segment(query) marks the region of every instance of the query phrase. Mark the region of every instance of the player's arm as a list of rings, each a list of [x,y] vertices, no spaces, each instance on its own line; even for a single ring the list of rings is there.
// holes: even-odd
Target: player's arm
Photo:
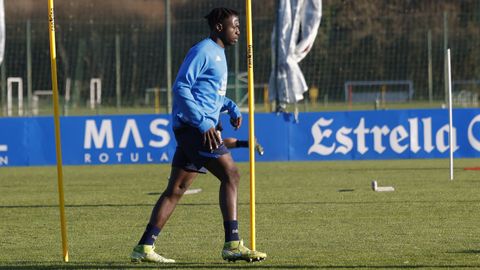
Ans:
[[[203,54],[196,51],[189,51],[177,75],[173,89],[173,96],[175,104],[179,107],[180,111],[176,116],[185,123],[199,129],[203,134],[212,127],[214,127],[214,123],[205,117],[205,113],[200,107],[194,98],[191,90],[199,75],[203,73],[207,67],[208,58]]]
[[[204,134],[204,143],[212,149],[216,149],[221,142],[220,138],[215,130],[214,124],[212,121],[205,117],[205,114],[198,105],[192,94],[191,90],[199,75],[205,71],[208,59],[205,55],[194,51],[190,51],[182,64],[176,79],[173,90],[173,96],[175,104],[180,108],[180,112],[175,116],[178,117],[184,122],[198,129],[202,133]]]
[[[224,102],[221,111],[227,111],[230,117],[230,122],[233,127],[234,127],[236,131],[241,126],[242,122],[242,116],[240,111],[238,107],[235,102],[234,102],[230,99],[228,97],[224,96]]]

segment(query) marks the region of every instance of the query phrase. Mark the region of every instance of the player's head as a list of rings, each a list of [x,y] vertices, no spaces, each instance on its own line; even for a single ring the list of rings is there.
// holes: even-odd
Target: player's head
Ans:
[[[220,8],[215,8],[207,15],[204,17],[206,18],[211,31],[211,35],[214,35],[214,37],[219,38],[223,43],[223,45],[227,46],[235,44],[238,40],[240,32],[239,27],[239,23],[238,12],[229,8],[219,7]]]

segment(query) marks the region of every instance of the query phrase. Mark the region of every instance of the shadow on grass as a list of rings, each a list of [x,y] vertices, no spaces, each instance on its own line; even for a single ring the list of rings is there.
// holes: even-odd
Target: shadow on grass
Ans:
[[[464,254],[480,254],[480,250],[466,249],[468,250],[462,250],[458,251],[448,252],[449,253],[455,253],[459,254],[457,253]]]
[[[340,202],[334,201],[322,201],[290,202],[256,202],[257,205],[357,205],[388,204],[416,204],[449,203],[456,203],[465,204],[480,203],[480,200],[466,200],[438,201],[418,200],[414,201],[410,200],[405,200],[403,201],[344,201]],[[115,204],[89,204],[67,205],[64,207],[71,208],[78,208],[101,207],[153,207],[154,203],[144,204]],[[57,208],[59,205],[0,205],[0,209],[30,208]],[[218,202],[206,203],[200,203],[179,203],[178,206],[218,206]],[[238,203],[238,205],[250,205],[246,202],[244,203]]]
[[[337,192],[353,192],[356,190],[352,189],[346,188],[348,189],[338,189]]]
[[[442,170],[446,171],[449,169],[445,167],[431,167],[427,168],[413,167],[397,167],[399,168],[391,167],[382,168],[380,167],[369,167],[367,168],[349,168],[343,169],[343,172],[353,172],[358,171],[362,172],[377,171],[435,171]],[[462,171],[465,169],[463,168],[454,168],[455,171]],[[331,168],[327,168],[326,171],[331,170]],[[317,170],[321,172],[321,169]]]
[[[198,264],[200,263],[185,263],[163,264],[129,264],[107,263],[100,264],[70,263],[63,263],[44,265],[46,264],[24,263],[26,264],[8,265],[0,265],[0,270],[6,269],[4,270],[10,269],[14,270],[19,269],[157,269],[160,267],[163,269],[254,269],[252,268],[259,269],[414,269],[433,268],[446,269],[469,268],[476,269],[480,268],[480,264],[474,265],[453,264],[443,265],[431,265],[427,264],[409,265],[323,265],[295,265],[291,264],[287,265],[283,264],[277,265],[270,265],[266,263],[242,264],[212,263]]]
[[[58,263],[46,265],[47,264],[42,264],[28,263],[24,264],[0,266],[0,270],[13,269],[11,270],[20,269],[156,269],[160,268],[165,269],[254,269],[262,268],[267,269],[318,269],[319,266],[313,265],[270,265],[263,263],[251,263],[253,264],[239,263],[234,264],[228,263],[207,263],[203,264],[197,263],[184,263],[162,264],[129,264],[107,263],[99,264],[91,263],[93,264],[77,263]]]

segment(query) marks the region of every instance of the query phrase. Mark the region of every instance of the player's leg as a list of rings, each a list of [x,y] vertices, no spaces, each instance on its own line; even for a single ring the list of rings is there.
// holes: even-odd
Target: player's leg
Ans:
[[[238,147],[237,144],[238,139],[237,138],[229,137],[230,138],[225,138],[224,137],[223,142],[228,149],[230,149]]]
[[[166,259],[154,252],[154,243],[160,232],[174,210],[178,202],[181,198],[199,172],[206,172],[205,168],[197,168],[191,161],[184,148],[185,142],[189,140],[190,133],[186,132],[179,134],[175,133],[177,142],[177,147],[172,162],[172,168],[167,187],[157,201],[152,211],[149,222],[138,244],[134,249],[131,255],[132,261],[137,262],[143,261],[152,262],[174,262],[174,260]]]
[[[182,168],[176,167],[172,167],[171,175],[170,176],[168,185],[164,192],[161,195],[154,207],[152,211],[149,224],[155,225],[157,228],[162,229],[168,219],[174,210],[177,204],[198,174],[197,172],[188,171]]]
[[[208,170],[220,180],[221,184],[220,183],[219,201],[222,214],[224,221],[231,220],[237,220],[237,192],[240,176],[238,169],[233,161],[230,153],[227,153],[209,161],[205,166]]]
[[[240,140],[236,138],[230,137],[228,138],[224,138],[223,141],[226,147],[230,149],[235,148],[248,148],[249,146],[249,141],[247,140]],[[260,155],[264,155],[264,149],[262,145],[258,142],[257,138],[255,138],[255,149],[258,153]]]
[[[138,244],[134,248],[131,255],[132,262],[144,262],[167,263],[175,262],[174,260],[165,258],[154,251],[155,248],[154,243],[160,232],[163,227],[173,212],[177,204],[185,192],[191,184],[198,173],[185,170],[185,169],[177,167],[172,167],[172,169],[168,185],[157,201],[152,211],[150,220]]]
[[[220,180],[221,184],[220,186],[219,199],[220,206],[224,222],[225,236],[225,243],[222,252],[222,256],[224,260],[234,261],[239,260],[244,260],[249,262],[254,261],[260,261],[266,259],[266,254],[261,252],[251,250],[244,246],[242,240],[240,240],[238,227],[237,212],[237,202],[238,186],[240,179],[240,175],[238,169],[233,160],[230,153],[226,153],[214,159],[212,159],[205,164],[205,167]]]

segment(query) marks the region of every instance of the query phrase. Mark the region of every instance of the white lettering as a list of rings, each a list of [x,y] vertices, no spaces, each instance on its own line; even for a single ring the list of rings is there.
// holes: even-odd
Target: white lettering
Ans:
[[[169,122],[168,120],[164,119],[156,119],[150,123],[150,131],[152,134],[157,136],[161,138],[161,140],[160,141],[150,140],[149,142],[149,146],[159,148],[163,147],[169,144],[170,140],[170,134],[164,129],[159,128],[159,125],[166,126],[168,126]]]
[[[397,153],[401,153],[405,151],[408,146],[409,145],[400,145],[400,142],[407,138],[408,137],[408,133],[407,132],[403,126],[398,126],[393,129],[392,130],[390,134],[390,145],[393,151]]]
[[[121,139],[120,143],[119,148],[126,148],[130,134],[132,134],[135,144],[136,148],[143,148],[143,142],[140,135],[136,122],[134,119],[128,119],[125,126]]]
[[[347,135],[351,133],[352,129],[350,128],[342,127],[337,131],[336,135],[336,139],[341,145],[335,150],[335,154],[336,153],[346,154],[352,150],[353,146],[353,144],[352,139],[347,136]]]
[[[421,149],[419,145],[418,130],[418,118],[414,118],[412,119],[408,119],[410,127],[410,150],[414,153],[416,153]]]
[[[432,144],[432,123],[431,118],[425,118],[423,119],[422,120],[423,124],[424,150],[428,153],[432,152],[434,149],[433,145]]]
[[[136,153],[130,153],[130,160],[133,162],[138,162],[139,160],[139,154],[138,152]]]
[[[387,135],[389,135],[388,134],[390,130],[387,126],[382,126],[381,128],[377,126],[374,126],[371,130],[371,131],[373,134],[374,151],[381,154],[382,153],[386,150],[386,147],[383,146],[382,140],[382,136]]]
[[[444,135],[448,133],[448,129],[449,129],[448,125],[444,125],[442,128],[437,131],[436,136],[436,144],[439,152],[443,153],[444,152],[448,150],[448,142],[445,142],[445,137]]]
[[[480,122],[480,115],[477,115],[477,116],[473,118],[468,127],[468,139],[470,144],[475,150],[480,151],[480,142],[475,136],[473,133],[473,128],[476,123]]]
[[[161,156],[160,161],[164,161],[168,162],[169,160],[167,153],[163,153]]]
[[[444,125],[440,129],[433,131],[432,126],[432,118],[408,118],[408,127],[399,125],[390,128],[386,125],[380,126],[366,127],[366,118],[360,118],[357,125],[352,132],[352,128],[341,126],[336,130],[330,128],[334,120],[321,118],[313,124],[311,130],[314,141],[314,144],[308,149],[308,154],[315,153],[325,156],[335,153],[344,154],[348,154],[355,147],[359,154],[366,154],[369,150],[371,138],[373,141],[373,148],[376,153],[383,154],[389,147],[394,153],[401,154],[408,150],[413,154],[420,152],[423,146],[425,152],[429,153],[436,149],[441,153],[449,149],[448,136],[448,125]],[[476,135],[474,129],[474,125],[480,122],[480,114],[470,122],[468,129],[468,139],[473,148],[480,152],[480,135]],[[459,149],[456,137],[456,129],[453,127],[452,142],[455,151]],[[335,140],[326,140],[334,133],[335,133]],[[419,124],[423,126],[421,133]],[[388,142],[383,142],[385,137]]]
[[[145,153],[139,152],[118,152],[111,154],[104,152],[97,155],[93,155],[90,153],[84,153],[84,164],[91,164],[93,159],[94,162],[98,160],[98,162],[103,163],[110,163],[108,162],[117,163],[137,163],[141,162],[146,163],[165,162],[169,162],[168,152],[159,153],[143,152]]]
[[[100,131],[98,131],[96,124],[94,120],[86,120],[85,134],[84,139],[84,149],[91,149],[92,141],[97,149],[103,148],[105,140],[107,141],[107,148],[112,148],[114,147],[112,127],[112,123],[111,120],[102,120],[100,128]]]
[[[109,155],[106,153],[101,153],[99,156],[99,160],[101,163],[105,163],[108,162],[109,158]]]
[[[320,127],[326,127],[330,125],[333,121],[333,119],[329,119],[329,120],[322,118],[320,118],[312,127],[311,129],[312,135],[314,139],[314,144],[309,148],[308,153],[309,155],[313,152],[322,155],[327,155],[332,154],[335,148],[335,143],[329,147],[322,145],[321,143],[324,138],[329,138],[333,132],[329,129],[324,130],[326,131],[322,131]]]
[[[366,145],[365,140],[365,136],[369,131],[369,129],[365,128],[365,119],[363,118],[361,118],[360,122],[354,132],[357,136],[357,151],[362,154],[366,153],[369,149]]]
[[[0,156],[0,165],[8,165],[8,156]]]
[[[438,151],[442,153],[448,150],[449,148],[449,141],[447,136],[449,133],[449,125],[444,125],[442,128],[437,131],[436,136],[436,143]],[[452,138],[453,151],[455,151],[459,148],[456,142],[456,129],[454,128],[451,130],[453,131]]]

